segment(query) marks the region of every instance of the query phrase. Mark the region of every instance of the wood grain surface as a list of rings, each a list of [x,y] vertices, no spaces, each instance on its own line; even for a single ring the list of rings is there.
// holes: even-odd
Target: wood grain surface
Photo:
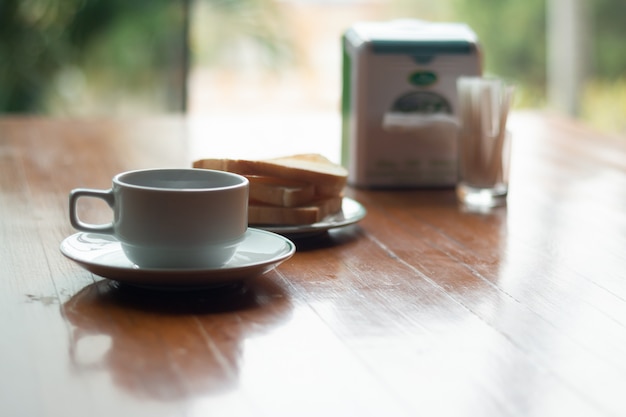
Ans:
[[[488,212],[471,212],[458,204],[453,190],[347,190],[346,194],[367,208],[367,216],[356,225],[295,241],[298,252],[275,270],[244,283],[207,291],[163,292],[135,289],[91,274],[60,254],[59,243],[73,232],[68,219],[68,192],[76,187],[109,188],[113,174],[136,168],[187,166],[209,148],[218,153],[223,136],[190,128],[194,122],[182,117],[158,117],[141,120],[85,120],[9,117],[0,119],[0,416],[573,416],[626,416],[626,139],[602,135],[577,122],[547,113],[514,113],[509,126],[514,135],[509,204]],[[81,217],[103,223],[113,215],[106,205],[87,199],[81,203]],[[333,153],[340,144],[327,138],[311,145],[310,152]],[[262,146],[263,138],[236,137],[242,147]],[[292,139],[295,132],[282,132]]]

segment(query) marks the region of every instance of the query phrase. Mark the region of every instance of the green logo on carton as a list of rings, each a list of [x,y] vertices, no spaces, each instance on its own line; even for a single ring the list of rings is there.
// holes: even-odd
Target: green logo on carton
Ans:
[[[437,75],[430,71],[417,71],[409,76],[409,82],[414,85],[419,86],[428,86],[434,84],[437,80]]]

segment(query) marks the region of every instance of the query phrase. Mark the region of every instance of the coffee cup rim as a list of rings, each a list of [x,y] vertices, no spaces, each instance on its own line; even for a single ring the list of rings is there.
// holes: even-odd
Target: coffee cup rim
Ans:
[[[191,168],[149,168],[147,169],[139,169],[127,171],[119,173],[113,177],[113,183],[129,188],[149,190],[186,191],[184,192],[205,192],[211,190],[218,191],[238,188],[246,185],[250,182],[245,176],[238,174],[225,171],[209,169]],[[211,173],[237,180],[237,183],[219,186],[171,188],[156,186],[135,184],[124,180],[123,177],[139,173],[160,172],[194,172]]]

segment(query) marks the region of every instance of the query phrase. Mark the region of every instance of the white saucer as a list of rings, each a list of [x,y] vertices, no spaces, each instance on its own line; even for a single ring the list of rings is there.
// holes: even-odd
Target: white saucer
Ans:
[[[293,255],[296,249],[294,243],[282,236],[266,231],[249,228],[246,235],[232,259],[223,266],[203,269],[146,269],[133,264],[125,255],[119,242],[113,236],[93,233],[78,233],[68,237],[60,245],[61,252],[67,257],[94,274],[121,282],[138,286],[177,289],[191,289],[201,287],[210,287],[243,280],[268,272]]]
[[[319,222],[311,224],[281,226],[283,225],[255,225],[257,228],[283,235],[287,235],[291,237],[303,237],[308,235],[312,235],[324,232],[331,229],[347,226],[356,223],[365,217],[366,213],[366,209],[358,202],[345,196],[342,201],[342,210],[336,213],[327,216]]]

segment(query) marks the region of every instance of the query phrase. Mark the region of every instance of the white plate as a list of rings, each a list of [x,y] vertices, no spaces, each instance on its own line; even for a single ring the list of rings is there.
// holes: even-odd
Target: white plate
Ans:
[[[201,287],[211,287],[242,280],[266,273],[291,257],[296,252],[294,243],[282,236],[266,231],[248,228],[245,238],[230,261],[221,267],[198,269],[146,269],[133,264],[125,255],[118,240],[114,236],[92,233],[77,233],[67,238],[61,243],[60,250],[67,257],[94,274],[121,282],[144,287],[157,287],[175,289],[191,289]]]
[[[311,224],[282,226],[283,225],[255,225],[257,228],[283,235],[288,235],[292,237],[301,237],[321,233],[334,228],[343,227],[357,222],[364,218],[366,214],[366,209],[358,202],[348,197],[344,197],[342,203],[342,210],[337,213],[327,216],[319,222]]]

